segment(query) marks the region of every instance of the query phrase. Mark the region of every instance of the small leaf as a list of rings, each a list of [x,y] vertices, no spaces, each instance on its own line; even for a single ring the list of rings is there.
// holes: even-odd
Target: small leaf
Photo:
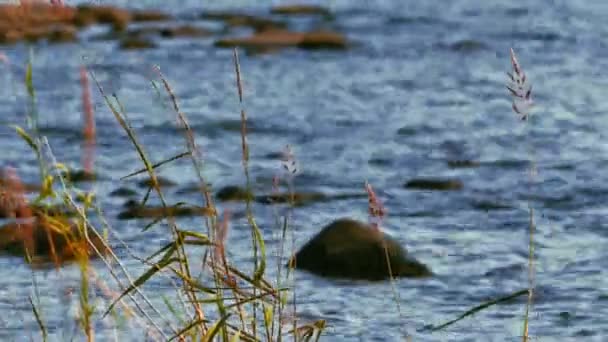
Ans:
[[[213,341],[213,339],[217,334],[231,314],[229,313],[228,313],[219,320],[210,328],[205,336],[203,336],[202,341],[206,342]]]
[[[233,336],[230,341],[231,342],[239,342],[240,340],[241,331],[239,329]]]
[[[210,239],[205,235],[201,233],[191,231],[179,230],[178,231],[179,233],[181,238],[184,239],[187,237],[192,237],[197,239],[206,244],[211,245],[212,243]]]
[[[179,331],[172,337],[168,340],[171,341],[179,337],[180,337],[188,331],[199,324],[206,322],[206,319],[199,318],[199,319],[194,320],[194,321],[187,325]]]
[[[264,309],[264,321],[266,326],[270,326],[273,320],[273,308],[270,306],[265,306]]]
[[[33,85],[32,74],[33,74],[31,61],[30,63],[29,61],[26,68],[25,84],[26,84],[27,91],[30,97],[35,97],[35,91]]]
[[[38,151],[38,149],[37,145],[32,138],[24,129],[19,126],[15,125],[13,125],[13,127],[19,135],[34,151]]]

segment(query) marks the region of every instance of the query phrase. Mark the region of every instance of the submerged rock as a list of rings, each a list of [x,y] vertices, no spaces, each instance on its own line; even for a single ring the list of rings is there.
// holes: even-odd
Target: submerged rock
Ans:
[[[258,195],[257,196],[243,188],[242,187],[230,185],[222,188],[216,193],[216,198],[220,201],[228,202],[229,201],[245,201],[248,199],[254,202],[262,204],[280,204],[293,202],[296,206],[305,204],[323,202],[335,200],[340,200],[367,197],[367,194],[363,192],[359,193],[349,193],[329,195],[319,192],[294,192],[293,194],[288,192],[277,193]]]
[[[217,40],[214,46],[221,47],[241,47],[251,49],[271,49],[292,47],[296,47],[304,49],[344,49],[348,47],[348,43],[345,37],[341,34],[334,32],[327,31],[305,32],[294,32],[286,30],[269,30],[260,32],[248,37],[229,38]]]
[[[271,8],[271,14],[294,15],[320,15],[328,17],[332,15],[327,8],[319,6],[302,4],[300,5],[295,4],[293,5],[279,5]]]
[[[109,196],[116,197],[132,197],[137,196],[137,192],[129,188],[124,187],[120,187],[116,189],[109,193]]]
[[[156,48],[157,44],[151,40],[145,38],[133,36],[122,38],[119,45],[121,49],[130,50],[147,49]]]
[[[97,179],[97,175],[93,172],[91,172],[84,170],[78,169],[80,170],[70,170],[68,173],[64,172],[62,173],[64,177],[65,177],[70,181],[74,183],[85,182],[95,181]]]
[[[159,176],[157,176],[156,179],[158,183],[159,187],[171,187],[177,185],[174,181],[170,180],[170,179]],[[151,178],[147,178],[143,180],[142,180],[137,183],[139,187],[145,188],[149,188],[154,186],[154,182]]]
[[[205,37],[211,35],[213,32],[209,30],[195,26],[189,25],[181,25],[177,26],[149,26],[133,29],[129,29],[128,31],[121,33],[117,33],[112,31],[98,37],[98,39],[113,39],[117,37],[127,37],[146,38],[146,36],[159,36],[165,38],[190,37],[196,38],[197,37]]]
[[[144,218],[153,218],[155,219],[167,217],[190,216],[206,216],[213,215],[214,211],[208,207],[188,206],[176,206],[178,205],[164,207],[160,206],[143,206],[132,200],[125,204],[126,209],[119,213],[118,218],[124,220]]]
[[[462,159],[456,159],[454,160],[448,160],[447,163],[448,167],[453,168],[471,168],[478,167],[480,166],[480,162],[472,160]]]
[[[472,52],[484,49],[486,48],[486,46],[483,42],[475,40],[467,39],[463,40],[457,41],[447,45],[447,47],[451,50],[459,52]]]
[[[131,12],[132,20],[135,22],[141,22],[162,21],[167,21],[172,19],[172,16],[163,12],[156,10],[139,10]]]
[[[459,190],[463,188],[463,184],[460,180],[454,179],[445,179],[423,178],[418,179],[413,179],[407,182],[404,186],[406,188],[426,190],[436,190],[440,191],[455,190]]]
[[[367,224],[351,219],[343,218],[335,221],[325,227],[299,250],[288,262],[288,266],[308,271],[323,277],[369,280],[384,280],[389,278],[391,274],[395,277],[427,277],[433,274],[427,266],[412,258],[408,257],[405,249],[400,246],[398,242]],[[391,272],[389,272],[386,253],[388,250]]]
[[[31,220],[29,224],[13,222],[0,227],[0,253],[4,253],[9,255],[25,257],[27,249],[33,264],[40,264],[53,263],[58,265],[87,256],[92,257],[98,256],[96,250],[105,255],[109,251],[101,239],[88,227],[88,233],[90,244],[86,239],[83,231],[75,221],[59,218],[41,216]]]
[[[231,186],[226,186],[217,191],[216,195],[215,195],[218,200],[223,201],[245,201],[249,199],[253,200],[253,194],[242,187],[229,185]]]
[[[288,25],[284,22],[246,14],[229,12],[205,12],[200,15],[200,19],[211,20],[216,20],[223,21],[227,27],[239,27],[243,26],[252,28],[257,32],[276,29],[284,29]]]
[[[84,26],[96,23],[105,24],[110,24],[112,28],[118,31],[124,30],[132,20],[132,15],[128,10],[106,5],[92,5],[84,4],[78,6],[75,20],[79,25]]]

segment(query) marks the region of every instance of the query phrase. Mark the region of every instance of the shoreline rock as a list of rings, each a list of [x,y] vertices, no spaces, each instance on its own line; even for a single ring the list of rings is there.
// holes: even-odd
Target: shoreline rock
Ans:
[[[26,257],[26,248],[32,256],[31,264],[55,264],[59,265],[85,257],[97,257],[95,248],[104,255],[109,252],[101,239],[88,227],[89,231],[88,236],[93,246],[89,245],[76,221],[42,216],[33,219],[29,224],[12,222],[0,227],[0,253],[13,256]]]

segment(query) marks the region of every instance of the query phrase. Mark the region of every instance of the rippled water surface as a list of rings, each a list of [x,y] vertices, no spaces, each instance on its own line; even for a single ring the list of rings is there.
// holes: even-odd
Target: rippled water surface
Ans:
[[[245,106],[249,120],[252,176],[259,191],[270,192],[279,161],[270,157],[287,144],[293,145],[301,166],[295,188],[331,192],[362,192],[365,179],[372,183],[387,207],[386,228],[418,259],[429,265],[438,275],[429,280],[397,280],[400,314],[389,282],[369,284],[327,281],[299,271],[297,277],[298,308],[305,319],[326,318],[331,341],[397,341],[405,330],[417,341],[514,341],[521,338],[525,298],[489,309],[435,334],[423,328],[451,319],[482,301],[527,287],[528,202],[534,207],[536,223],[537,291],[529,332],[543,341],[601,341],[608,333],[608,228],[604,216],[608,211],[608,112],[606,70],[608,5],[602,1],[385,1],[331,1],[335,20],[319,24],[345,33],[356,45],[348,51],[307,51],[290,49],[268,55],[241,54]],[[188,117],[205,156],[204,176],[217,189],[223,185],[244,184],[239,128],[239,108],[231,51],[212,47],[215,38],[164,40],[156,50],[120,51],[114,42],[88,40],[99,28],[84,33],[79,44],[34,46],[34,78],[42,127],[58,160],[77,167],[80,162],[81,107],[78,68],[83,59],[95,72],[105,90],[120,97],[145,149],[156,162],[182,152],[186,146],[170,108],[165,109],[149,85],[150,67],[157,63],[172,84],[182,109]],[[78,298],[72,297],[72,307],[65,305],[67,286],[78,286],[78,268],[70,265],[60,271],[31,271],[19,259],[1,258],[0,267],[0,340],[40,339],[27,297],[36,291],[31,282],[35,278],[45,321],[54,340],[67,340],[72,335]],[[117,250],[135,276],[144,269],[131,255],[146,256],[164,244],[170,235],[163,225],[142,234],[143,221],[115,221],[122,201],[105,196],[121,184],[121,177],[141,167],[138,156],[97,92],[94,96],[98,132],[97,165],[103,179],[94,185],[115,233],[132,247],[129,251],[116,242]],[[26,93],[23,83],[27,46],[1,47],[13,62],[10,71],[1,65],[0,114],[4,123],[25,124]],[[333,219],[346,216],[366,220],[366,198],[312,204],[295,209],[296,248]],[[513,115],[505,85],[509,48],[514,47],[533,84],[536,107],[527,126]],[[9,128],[0,128],[1,164],[17,166],[22,178],[34,182],[39,177],[34,156]],[[161,8],[182,15],[209,8],[244,8],[253,13],[264,13],[273,1],[200,2],[192,1],[139,1],[136,6]],[[250,265],[249,230],[239,205],[220,205],[236,213],[229,239],[229,257],[241,265]],[[404,189],[404,182],[417,177],[459,178],[465,185],[461,191],[432,192]],[[271,253],[276,252],[278,233],[270,206],[254,207]],[[184,160],[159,169],[160,174],[184,186],[197,180],[189,162]],[[152,300],[162,305],[161,295],[175,292],[166,278],[157,278],[145,288]],[[478,168],[449,168],[448,160],[478,160]],[[201,202],[196,195],[181,196],[168,190],[169,201]],[[143,340],[136,326],[119,333],[125,340]],[[102,340],[113,338],[114,329],[101,323],[96,328]],[[201,219],[185,219],[182,225],[201,230]],[[534,159],[537,173],[531,186],[528,171],[530,158]],[[101,262],[96,262],[99,272],[108,279]],[[131,7],[133,2],[114,1]],[[270,275],[277,271],[273,260]]]

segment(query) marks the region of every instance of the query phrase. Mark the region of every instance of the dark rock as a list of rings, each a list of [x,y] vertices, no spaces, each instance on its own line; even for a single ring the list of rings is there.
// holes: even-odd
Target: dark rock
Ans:
[[[91,245],[86,239],[83,232],[75,221],[59,218],[51,218],[42,216],[36,218],[28,225],[24,224],[10,223],[0,227],[0,252],[15,256],[26,257],[26,249],[32,257],[32,264],[42,264],[53,263],[58,265],[84,257],[96,257],[95,247],[100,253],[105,254],[109,251],[101,239],[89,228],[88,234]]]
[[[54,28],[48,32],[46,37],[49,42],[56,43],[60,43],[73,42],[77,40],[77,31],[76,27],[67,25],[62,25]]]
[[[184,25],[180,26],[163,28],[159,30],[161,36],[166,38],[185,37],[205,37],[211,35],[212,33],[211,31],[201,28],[189,25]]]
[[[67,173],[63,172],[63,176],[67,178],[67,180],[74,183],[85,182],[95,181],[97,179],[97,175],[93,172],[89,172],[85,170],[71,170]]]
[[[268,195],[256,196],[255,201],[261,203],[267,204],[290,203],[292,202],[296,205],[301,205],[310,202],[314,202],[326,200],[327,198],[326,194],[314,192],[306,193],[297,192],[292,194],[290,193],[276,193]]]
[[[456,179],[433,179],[430,178],[426,179],[414,179],[407,182],[404,186],[411,189],[432,190],[444,191],[453,190],[459,190],[463,188],[463,185],[461,181]]]
[[[200,15],[200,19],[211,20],[216,20],[223,21],[226,26],[231,27],[237,27],[244,26],[253,28],[256,32],[260,32],[268,30],[283,29],[287,27],[286,22],[276,21],[271,19],[238,13],[224,12],[206,12]]]
[[[91,22],[106,24],[110,24],[115,30],[120,31],[125,30],[132,18],[131,14],[126,10],[111,6],[104,6],[83,4],[77,7],[76,22],[80,24],[87,22]],[[82,15],[85,19],[79,19]]]
[[[342,35],[338,33],[326,31],[320,31],[314,32],[306,33],[301,42],[297,46],[303,49],[346,49],[348,45],[346,38]]]
[[[221,201],[245,201],[248,199],[253,200],[253,194],[240,187],[236,186],[226,186],[218,190],[216,194],[216,198]]]
[[[217,40],[214,46],[221,47],[241,47],[251,49],[283,48],[292,47],[298,47],[304,49],[345,49],[348,45],[345,37],[338,33],[322,31],[305,33],[297,32],[293,32],[285,30],[270,30],[259,32],[249,37],[229,38]]]
[[[504,210],[513,209],[513,207],[506,204],[504,204],[487,200],[475,200],[471,202],[471,204],[474,209],[485,211],[500,210]]]
[[[331,16],[330,11],[326,8],[320,6],[310,5],[280,5],[271,8],[271,14],[294,15],[320,15],[328,17]]]
[[[167,21],[172,19],[171,15],[155,10],[139,10],[131,12],[132,21],[137,22],[163,21]]]
[[[207,216],[215,214],[212,209],[205,207],[168,206],[167,207],[157,206],[143,206],[130,202],[126,202],[126,209],[118,215],[118,218],[123,220],[145,218],[157,218],[185,216]]]
[[[120,48],[128,50],[141,49],[146,49],[153,48],[157,47],[157,44],[150,40],[145,38],[131,37],[126,37],[121,40],[120,44]]]
[[[203,185],[196,183],[186,185],[182,188],[178,189],[175,193],[178,195],[183,195],[197,193],[201,193],[205,191],[211,191],[211,184],[207,183],[207,187],[201,186]]]
[[[267,194],[255,196],[251,193],[248,193],[244,188],[236,186],[227,186],[220,189],[216,194],[216,198],[221,201],[245,201],[248,199],[255,202],[263,204],[277,204],[292,203],[297,206],[313,203],[336,200],[339,200],[368,197],[366,193],[350,193],[330,195],[318,192],[297,192],[291,193],[287,192]]]
[[[176,186],[177,184],[171,180],[160,176],[156,177],[157,182],[160,187],[169,187]],[[147,178],[143,180],[142,180],[137,183],[139,187],[145,188],[149,188],[154,186],[154,184],[151,178]]]
[[[451,50],[461,52],[472,52],[484,49],[486,48],[485,44],[479,41],[467,39],[463,40],[462,40],[449,44],[448,47]]]
[[[367,224],[350,219],[343,218],[335,221],[325,227],[299,250],[288,262],[288,266],[308,271],[318,275],[333,278],[341,278],[371,280],[384,280],[389,278],[391,274],[395,277],[427,277],[433,275],[428,267],[414,259],[408,257],[405,249],[400,246],[398,242]],[[391,273],[389,271],[386,253],[388,251]]]
[[[451,160],[447,161],[448,167],[453,168],[472,168],[480,166],[480,164],[478,161],[468,160],[463,159],[461,160]]]
[[[6,29],[4,30],[0,30],[0,44],[13,44],[18,42],[22,40],[24,40],[24,36],[23,32],[20,31],[15,29]]]
[[[137,192],[131,189],[124,187],[120,187],[110,192],[110,194],[108,195],[115,197],[132,197],[137,196]]]
[[[160,36],[165,38],[186,37],[204,37],[213,34],[209,30],[190,25],[172,26],[163,26],[159,27],[155,26],[144,27],[135,29],[129,29],[126,33],[126,37],[132,37],[143,38],[146,36]],[[116,37],[116,33],[111,32],[102,36],[98,37],[98,39],[111,39]]]

